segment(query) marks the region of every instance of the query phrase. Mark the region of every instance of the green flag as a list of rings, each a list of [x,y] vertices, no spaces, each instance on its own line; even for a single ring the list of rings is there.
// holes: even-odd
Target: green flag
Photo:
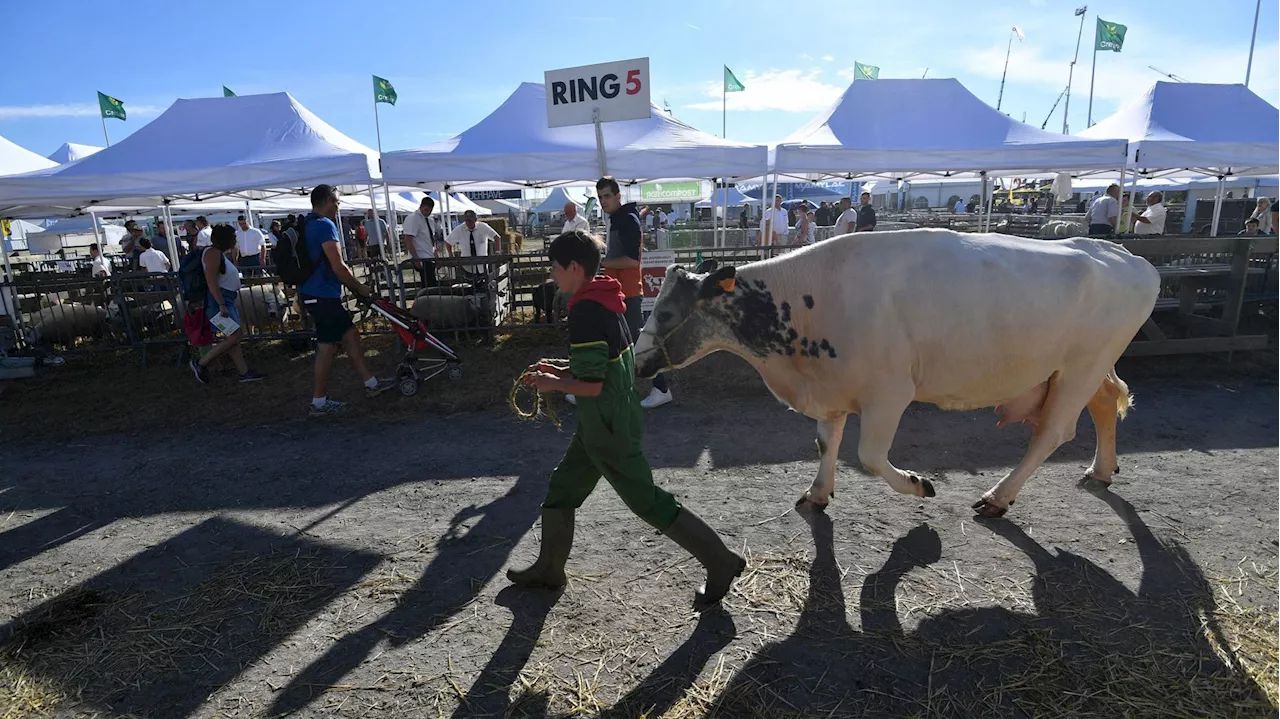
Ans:
[[[741,83],[727,66],[724,66],[724,92],[737,92],[745,90],[745,86]]]
[[[224,97],[234,97],[237,95],[224,85],[222,88]]]
[[[878,79],[880,68],[876,66],[865,65],[857,62],[855,62],[854,74],[856,79]]]
[[[1099,17],[1097,19],[1096,42],[1095,50],[1109,50],[1115,52],[1121,52],[1127,29],[1125,25],[1106,21]]]
[[[111,118],[122,120],[126,120],[127,116],[122,102],[115,98],[107,95],[99,91],[98,96],[102,119]]]
[[[373,76],[373,83],[375,98],[375,103],[385,103],[395,105],[397,98],[397,94],[390,82],[377,76]]]

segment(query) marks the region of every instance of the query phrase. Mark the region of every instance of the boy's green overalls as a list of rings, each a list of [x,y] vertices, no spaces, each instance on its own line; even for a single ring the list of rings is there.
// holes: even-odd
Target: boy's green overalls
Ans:
[[[696,593],[697,604],[706,605],[719,601],[746,565],[742,557],[727,548],[718,535],[690,510],[681,506],[674,496],[653,484],[652,472],[641,445],[643,419],[640,398],[634,386],[634,361],[621,288],[616,279],[597,277],[579,290],[569,302],[570,373],[577,380],[604,383],[598,397],[577,396],[578,425],[566,454],[552,474],[542,513],[543,540],[538,560],[525,570],[508,570],[508,578],[519,585],[559,587],[565,584],[564,566],[572,544],[574,511],[588,498],[602,475],[633,512],[694,555],[708,571],[707,584]]]

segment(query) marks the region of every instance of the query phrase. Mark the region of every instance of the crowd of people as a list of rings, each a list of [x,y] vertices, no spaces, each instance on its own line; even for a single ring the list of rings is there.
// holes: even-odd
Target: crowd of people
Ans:
[[[854,208],[851,197],[842,197],[837,206],[825,201],[815,206],[803,199],[784,208],[782,195],[774,195],[773,206],[762,213],[760,224],[760,245],[810,245],[816,242],[816,227],[835,227],[833,236],[875,230],[877,223],[876,211],[871,202],[871,193],[865,192],[860,194],[858,207]],[[750,215],[750,206],[744,204],[739,217],[740,227],[747,229]]]

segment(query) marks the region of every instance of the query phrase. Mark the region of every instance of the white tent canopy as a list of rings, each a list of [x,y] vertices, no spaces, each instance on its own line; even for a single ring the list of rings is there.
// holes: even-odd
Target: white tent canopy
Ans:
[[[22,147],[1,136],[0,137],[0,176],[23,173],[55,167],[56,163]]]
[[[952,78],[939,79],[889,79],[854,81],[828,111],[822,113],[777,146],[775,170],[784,175],[808,180],[878,176],[895,179],[920,175],[987,171],[1006,175],[1026,172],[1105,169],[1119,170],[1125,162],[1124,140],[1088,140],[1048,132],[1017,121],[990,107]]]
[[[1087,138],[1121,138],[1129,141],[1129,166],[1140,171],[1198,170],[1205,174],[1275,175],[1280,169],[1280,111],[1240,84],[1177,83],[1158,81],[1135,101],[1078,135]]]
[[[50,160],[58,164],[64,164],[78,160],[101,151],[102,147],[73,143],[64,143],[56,150],[46,157]]]
[[[548,128],[544,85],[524,82],[493,113],[454,138],[419,149],[388,152],[383,155],[383,172],[388,181],[397,184],[449,183],[459,185],[474,183],[478,187],[516,187],[566,184],[594,179],[601,174],[593,125]],[[690,127],[653,106],[649,118],[607,123],[602,129],[608,174],[627,180],[664,180],[756,176],[763,172],[767,162],[766,147],[723,140]]]
[[[553,189],[544,200],[530,211],[534,213],[540,213],[561,212],[567,203],[572,202],[580,211],[584,209],[588,199],[586,193],[580,188],[557,187]]]
[[[178,100],[160,116],[115,145],[76,162],[18,176],[0,178],[0,215],[13,206],[72,204],[85,205],[125,198],[193,197],[200,195],[270,196],[270,192],[244,193],[239,191],[310,187],[319,183],[367,185],[374,175],[376,153],[334,129],[285,93]]]

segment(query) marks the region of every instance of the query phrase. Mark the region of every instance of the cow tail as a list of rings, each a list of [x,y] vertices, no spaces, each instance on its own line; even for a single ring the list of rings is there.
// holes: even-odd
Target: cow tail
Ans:
[[[1108,394],[1116,398],[1116,408],[1117,414],[1121,420],[1125,419],[1129,410],[1135,406],[1134,397],[1129,390],[1126,383],[1119,378],[1113,368],[1106,376],[1103,382]]]

